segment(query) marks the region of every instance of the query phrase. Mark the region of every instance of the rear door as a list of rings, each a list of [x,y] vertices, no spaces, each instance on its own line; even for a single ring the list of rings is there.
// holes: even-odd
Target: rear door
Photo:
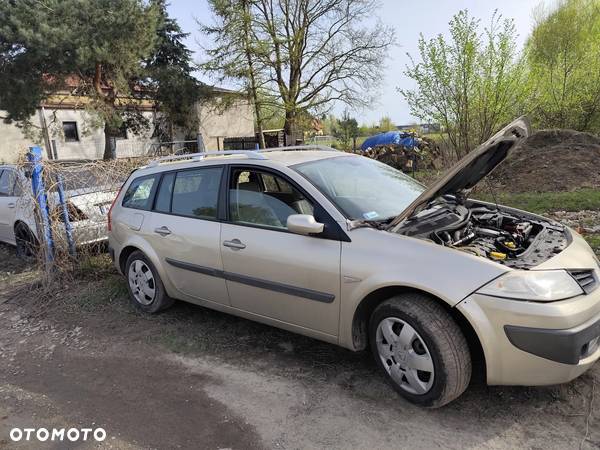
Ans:
[[[226,285],[222,275],[223,268],[220,250],[220,240],[221,225],[218,219],[218,203],[221,178],[224,170],[222,166],[207,166],[163,173],[157,193],[150,220],[145,228],[147,238],[156,252],[161,257],[163,267],[172,284],[191,301],[195,299],[228,305],[229,301]]]
[[[314,214],[317,220],[324,220],[322,211],[290,180],[278,172],[255,167],[230,167],[230,175],[228,183],[228,220],[222,225],[221,245],[224,273],[232,307],[315,331],[337,337],[340,300],[340,258],[341,244],[339,240],[300,235],[289,232],[286,227],[287,217],[291,214]]]
[[[14,224],[18,198],[15,191],[16,174],[13,168],[0,168],[0,240],[14,244],[15,242],[13,226]]]

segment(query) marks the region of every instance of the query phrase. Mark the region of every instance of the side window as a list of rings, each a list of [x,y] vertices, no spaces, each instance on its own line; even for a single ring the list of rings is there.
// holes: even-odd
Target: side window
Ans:
[[[260,225],[277,228],[285,229],[288,216],[294,214],[313,214],[314,209],[312,204],[305,198],[303,194],[293,187],[281,177],[268,173],[244,169],[234,169],[229,188],[229,208],[230,220],[235,222]]]
[[[171,202],[173,187],[173,183],[175,179],[175,173],[168,173],[163,175],[161,183],[156,197],[155,206],[155,210],[159,212],[168,213],[171,211]]]
[[[286,193],[290,194],[293,193],[293,188],[288,182],[283,179],[270,174],[262,174],[262,178],[264,187],[266,192],[282,193]]]
[[[149,210],[152,205],[152,194],[157,178],[156,174],[150,176],[140,177],[132,181],[123,198],[122,206],[136,209]]]
[[[15,182],[14,172],[10,169],[3,169],[0,174],[0,196],[13,196],[13,190]]]
[[[200,218],[213,219],[217,218],[217,209],[220,183],[222,171],[222,167],[207,167],[199,169],[189,170],[177,172],[173,186],[171,212],[175,214]]]

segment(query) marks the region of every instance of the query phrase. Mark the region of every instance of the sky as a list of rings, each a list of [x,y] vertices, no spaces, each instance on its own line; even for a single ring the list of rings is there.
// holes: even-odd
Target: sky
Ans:
[[[495,9],[504,17],[514,19],[517,33],[518,48],[522,47],[532,28],[533,22],[533,11],[543,0],[504,0],[500,1],[482,0],[420,0],[416,1],[396,0],[382,0],[380,10],[376,12],[384,24],[392,26],[396,29],[398,46],[391,49],[378,101],[365,110],[351,111],[359,123],[369,124],[378,122],[381,117],[389,116],[396,125],[407,124],[417,120],[410,115],[409,107],[396,88],[411,89],[414,83],[403,74],[408,61],[407,52],[418,59],[417,43],[421,32],[427,40],[439,34],[448,35],[448,22],[460,9],[468,9],[471,15],[480,19],[483,26],[489,22]],[[176,18],[184,31],[190,33],[186,43],[194,53],[196,62],[202,60],[202,55],[200,43],[205,42],[200,34],[197,22],[210,23],[212,16],[206,0],[171,0],[168,11],[172,17]],[[339,114],[344,110],[344,106],[338,105],[333,112]]]

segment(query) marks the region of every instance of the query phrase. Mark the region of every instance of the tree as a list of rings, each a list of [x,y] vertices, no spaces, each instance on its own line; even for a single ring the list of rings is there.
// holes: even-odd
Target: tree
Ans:
[[[168,16],[166,0],[152,0],[151,2],[158,14],[157,40],[156,47],[151,57],[146,60],[145,65],[148,78],[147,83],[148,90],[152,92],[157,108],[161,113],[162,128],[166,130],[169,140],[173,140],[173,131],[174,127],[184,130],[187,134],[196,133],[198,129],[197,101],[208,96],[208,90],[206,86],[200,85],[192,75],[192,53],[182,41],[190,34],[184,33],[176,21]]]
[[[334,128],[333,134],[336,139],[340,141],[344,150],[355,150],[356,139],[359,135],[359,130],[357,120],[349,116],[349,114],[346,110],[342,116],[341,120],[338,121]]]
[[[262,75],[265,69],[255,58],[255,54],[260,51],[256,48],[260,45],[252,31],[253,21],[253,11],[251,7],[253,0],[209,0],[209,4],[214,14],[214,23],[210,25],[200,24],[200,31],[213,40],[214,46],[204,48],[208,60],[200,64],[200,68],[207,74],[220,82],[229,81],[240,84],[254,104],[255,120],[259,138],[259,144],[261,148],[265,148],[265,144],[263,130],[265,121],[271,120],[276,117],[280,106],[264,87],[265,82]]]
[[[459,158],[480,143],[488,139],[495,130],[517,113],[522,102],[523,88],[523,67],[517,56],[515,37],[515,27],[513,21],[494,13],[489,26],[480,31],[480,22],[469,15],[467,10],[462,10],[450,20],[450,37],[448,41],[441,34],[428,41],[421,34],[418,45],[420,61],[416,62],[409,54],[411,65],[406,68],[405,74],[416,82],[416,88],[412,90],[398,89],[407,101],[413,115],[424,121],[442,124],[446,139]]]
[[[379,132],[385,132],[392,131],[395,127],[390,117],[388,116],[383,116],[379,121]]]
[[[104,158],[112,158],[110,140],[124,126],[134,130],[148,125],[139,109],[145,93],[140,88],[145,73],[143,63],[153,52],[157,37],[158,14],[154,5],[149,5],[141,0],[21,0],[0,2],[0,109],[7,111],[6,120],[26,124],[42,102],[59,89],[67,89],[66,79],[78,83],[72,93],[89,99],[88,107],[104,123],[105,139]]]
[[[284,127],[286,135],[295,137],[297,130],[297,120],[303,112],[317,113],[325,111],[335,102],[341,102],[351,106],[367,105],[372,100],[369,96],[379,84],[388,48],[395,43],[394,30],[372,20],[378,5],[377,0],[253,0],[241,1],[210,0],[214,12],[216,3],[244,4],[249,22],[250,58],[265,90],[279,98],[285,113]],[[209,52],[212,62],[224,66],[223,51]],[[240,34],[240,28],[234,28],[230,32]],[[233,40],[231,36],[225,42]]]
[[[535,124],[542,127],[572,128],[583,131],[600,131],[600,0],[567,0],[560,3],[554,11],[538,10],[535,27],[526,45],[527,51],[527,60],[530,70],[530,84],[533,93],[530,99],[530,107]]]

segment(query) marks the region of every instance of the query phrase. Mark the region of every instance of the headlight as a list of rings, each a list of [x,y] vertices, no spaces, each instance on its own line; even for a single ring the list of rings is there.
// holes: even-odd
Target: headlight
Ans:
[[[478,293],[493,296],[520,300],[541,301],[554,301],[569,298],[578,295],[583,294],[583,291],[576,281],[564,270],[534,271],[515,270],[507,273],[490,282],[478,291]]]

